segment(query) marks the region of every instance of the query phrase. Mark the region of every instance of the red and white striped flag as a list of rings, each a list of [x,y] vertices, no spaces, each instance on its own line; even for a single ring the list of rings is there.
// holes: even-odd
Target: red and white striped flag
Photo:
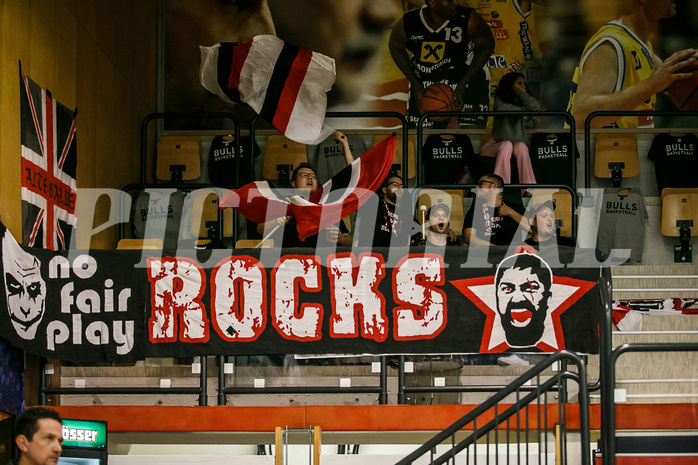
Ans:
[[[205,88],[229,103],[244,102],[291,140],[315,146],[332,134],[333,130],[324,124],[327,100],[326,93],[331,89],[336,77],[334,60],[330,57],[285,43],[277,37],[269,35],[259,35],[244,43],[220,43],[210,47],[201,47],[200,81]]]
[[[394,135],[383,140],[330,179],[307,199],[297,196],[285,198],[279,197],[266,181],[259,181],[248,184],[223,197],[219,204],[220,208],[237,208],[240,213],[252,222],[260,223],[284,216],[293,215],[296,219],[299,237],[302,240],[328,227],[354,212],[370,198],[378,190],[391,168],[395,151],[396,137]]]
[[[689,315],[698,315],[698,299],[674,298],[658,299],[635,299],[613,300],[612,305],[612,317],[613,323],[617,325],[618,329],[622,331],[638,331],[642,329],[642,319],[643,315],[676,315],[680,314]]]

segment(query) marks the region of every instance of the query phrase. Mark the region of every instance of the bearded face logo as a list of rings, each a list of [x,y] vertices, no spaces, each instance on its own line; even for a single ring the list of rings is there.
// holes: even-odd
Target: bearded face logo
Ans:
[[[17,243],[8,231],[6,231],[2,242],[4,281],[7,294],[8,309],[11,321],[18,335],[24,339],[29,340],[34,339],[39,324],[44,314],[46,285],[40,273],[41,263],[36,257],[24,251]]]
[[[509,257],[501,262],[497,271],[495,285],[497,311],[499,312],[502,325],[508,344],[512,347],[524,347],[533,346],[542,338],[545,328],[545,323],[548,313],[548,304],[551,294],[552,273],[548,265],[535,255],[522,254]]]

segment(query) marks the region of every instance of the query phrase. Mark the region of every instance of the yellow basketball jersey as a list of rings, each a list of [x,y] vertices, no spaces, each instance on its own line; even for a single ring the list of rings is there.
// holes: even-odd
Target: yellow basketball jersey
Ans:
[[[490,28],[495,40],[495,49],[488,63],[491,75],[491,86],[493,92],[501,77],[508,72],[518,72],[524,74],[527,83],[535,90],[540,80],[540,70],[542,62],[542,54],[540,50],[536,31],[533,7],[528,13],[524,13],[520,8],[518,0],[469,0],[468,4],[481,15]]]
[[[617,64],[618,75],[614,93],[647,79],[654,73],[655,67],[653,50],[650,43],[644,43],[629,29],[618,21],[613,21],[603,26],[599,30],[587,43],[573,76],[572,86],[567,110],[571,112],[580,76],[585,61],[593,50],[601,44],[607,42],[615,47],[618,58]],[[614,126],[622,128],[653,127],[653,117],[619,117],[616,121]],[[642,111],[654,110],[656,103],[656,98],[654,95],[641,105],[633,110]]]

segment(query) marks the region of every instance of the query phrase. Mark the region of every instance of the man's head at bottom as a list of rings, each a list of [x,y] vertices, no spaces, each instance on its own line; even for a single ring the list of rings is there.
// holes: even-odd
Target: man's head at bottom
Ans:
[[[20,452],[18,465],[55,465],[61,455],[63,439],[62,432],[62,420],[59,414],[54,410],[42,407],[32,407],[17,416],[15,423],[15,442]]]

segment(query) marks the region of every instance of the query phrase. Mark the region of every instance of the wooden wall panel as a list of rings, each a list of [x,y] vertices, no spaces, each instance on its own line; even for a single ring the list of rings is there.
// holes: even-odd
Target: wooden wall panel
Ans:
[[[83,188],[95,187],[94,183],[97,176],[98,155],[97,144],[98,137],[96,131],[97,126],[96,113],[100,100],[100,95],[98,91],[99,73],[96,65],[99,49],[92,36],[83,24],[79,24],[77,31],[77,41],[76,86],[76,96],[78,104],[78,113],[76,121],[78,154],[79,162],[77,172],[78,187]],[[89,239],[78,234],[77,238],[77,247],[82,248],[90,247]],[[82,210],[79,196],[78,198],[78,211]]]
[[[76,120],[78,150],[80,155],[80,161],[77,174],[81,187],[94,187],[85,180],[95,180],[97,162],[96,158],[97,148],[96,122],[95,113],[101,96],[96,91],[98,87],[99,76],[96,64],[99,50],[86,28],[81,24],[78,28],[76,75],[76,96],[79,103],[77,121]]]
[[[134,69],[142,70],[142,73],[132,73],[133,84],[139,95],[144,101],[148,101],[152,97],[157,95],[157,28],[150,27],[150,18],[157,18],[158,10],[156,1],[148,1],[139,5],[138,10],[134,16],[134,22],[137,32],[130,37],[131,43],[137,51],[133,54],[134,64]]]
[[[116,54],[116,46],[117,48],[116,36],[117,26],[121,28],[122,24],[117,24],[117,11],[121,8],[128,8],[128,6],[119,6],[120,0],[101,0],[98,2],[99,8],[97,18],[97,34],[96,38],[98,43],[103,50],[106,56],[113,60]],[[129,1],[123,4],[133,3]],[[117,45],[122,47],[122,44]]]
[[[0,155],[0,168],[3,173],[17,172],[17,176],[3,176],[0,186],[0,216],[16,237],[21,237],[19,97],[18,63],[20,59],[27,75],[44,88],[50,90],[56,99],[70,108],[77,108],[78,188],[96,187],[119,188],[139,180],[140,168],[140,123],[147,114],[156,111],[157,0],[150,0],[0,0]],[[115,246],[115,231],[91,241],[93,247],[111,248]],[[77,245],[85,247],[90,245],[82,241]]]
[[[77,0],[60,0],[60,3],[62,3],[64,7],[68,9],[73,16],[77,18]]]
[[[135,14],[135,8],[133,3],[127,2],[116,9],[114,21],[118,26],[115,31],[114,63],[117,69],[124,70],[134,69],[133,62],[133,57],[139,54],[138,44],[133,42],[133,37],[137,32],[134,22]],[[133,82],[133,76],[128,73],[123,75],[129,82]]]
[[[0,136],[0,172],[4,173],[0,181],[0,210],[2,221],[16,237],[21,237],[21,205],[18,200],[20,191],[20,160],[19,81],[19,70],[18,65],[20,58],[25,71],[30,67],[30,46],[27,36],[31,22],[29,3],[23,0],[5,0],[3,4],[2,17],[2,86],[0,90]]]
[[[55,25],[54,44],[55,50],[53,64],[55,75],[52,91],[55,98],[68,108],[74,109],[76,105],[77,40],[77,21],[72,10],[61,1],[56,1],[54,16]]]
[[[93,0],[75,0],[78,23],[83,26],[91,37],[91,41],[97,45],[98,29],[98,14],[100,10],[102,1],[96,2]]]
[[[134,181],[137,176],[138,170],[137,162],[138,158],[136,153],[131,150],[131,141],[138,140],[138,129],[134,128],[130,121],[125,117],[119,117],[114,119],[114,126],[111,131],[114,144],[115,153],[113,171],[111,172],[112,180],[116,187],[122,187],[129,183]],[[132,88],[122,75],[117,75],[115,78],[115,90],[121,97],[116,103],[114,109],[114,115],[126,115],[130,114],[130,106],[132,103]],[[118,134],[127,134],[134,134],[134,137],[126,138],[118,137]]]
[[[118,155],[116,148],[117,141],[120,136],[116,129],[118,117],[116,110],[117,101],[114,97],[116,86],[116,73],[111,61],[100,48],[97,57],[96,65],[98,80],[94,85],[102,89],[102,99],[98,99],[94,112],[96,123],[95,131],[96,139],[96,151],[92,156],[95,167],[95,178],[91,180],[91,187],[119,187],[112,182],[115,171],[115,159]],[[103,232],[93,238],[91,245],[99,248],[103,244],[107,244],[109,240],[108,233]],[[100,224],[106,220],[107,212],[97,210],[94,216],[96,224]]]
[[[35,82],[42,87],[54,93],[54,71],[55,23],[54,19],[55,5],[55,1],[30,0],[29,4],[31,5],[30,17],[31,17],[30,27],[24,39],[30,42],[30,53],[31,67],[26,70],[28,76]],[[27,72],[30,68],[31,73]]]

